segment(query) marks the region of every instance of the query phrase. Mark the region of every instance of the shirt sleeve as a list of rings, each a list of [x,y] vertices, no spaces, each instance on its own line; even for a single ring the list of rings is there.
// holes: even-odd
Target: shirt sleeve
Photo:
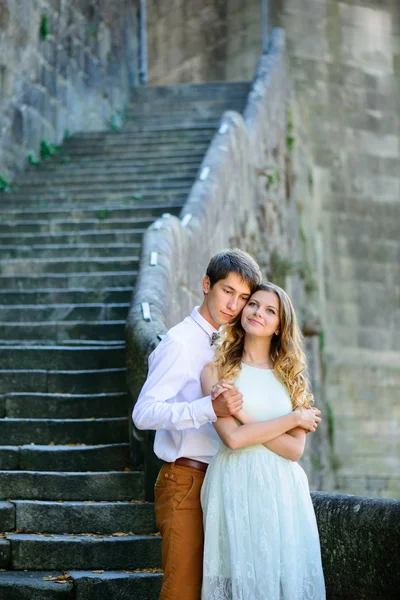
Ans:
[[[179,401],[174,401],[177,395],[182,391],[186,384],[188,376],[188,365],[187,350],[183,344],[175,340],[163,340],[149,358],[149,371],[147,379],[140,393],[132,414],[133,422],[138,429],[167,430],[183,430],[189,428],[198,428],[207,423],[217,421],[212,405],[211,396],[206,396],[189,402]]]

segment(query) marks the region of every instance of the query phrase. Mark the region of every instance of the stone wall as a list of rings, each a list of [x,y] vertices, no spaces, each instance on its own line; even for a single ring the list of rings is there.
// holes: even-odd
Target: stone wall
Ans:
[[[138,65],[137,51],[138,37],[137,14],[139,0],[121,0],[117,3],[104,0],[0,0],[0,175],[11,180],[14,170],[24,165],[30,153],[39,159],[41,141],[50,146],[60,143],[66,134],[84,130],[103,129],[117,120],[118,113],[127,102],[131,88],[136,84]]]
[[[328,600],[397,600],[400,587],[400,571],[398,565],[398,543],[400,532],[400,502],[394,500],[367,498],[363,497],[315,492],[312,496],[320,536],[322,560]]]
[[[296,101],[295,128],[305,132],[312,158],[309,174],[312,202],[305,207],[304,217],[315,230],[316,275],[319,280],[319,305],[324,325],[321,343],[324,352],[327,397],[331,408],[339,489],[352,493],[400,498],[400,452],[398,392],[400,381],[400,124],[400,6],[396,1],[285,0],[282,4],[282,24],[286,31],[291,80]]]
[[[166,2],[162,0],[148,0],[148,45],[149,81],[151,85],[219,80],[252,80],[261,52],[261,2],[253,0],[173,0]]]
[[[202,167],[210,170],[206,180],[197,180],[182,211],[181,218],[191,218],[185,227],[175,216],[162,219],[146,233],[137,286],[127,325],[128,363],[128,382],[133,399],[137,397],[146,375],[148,355],[168,328],[186,316],[202,298],[201,281],[210,257],[224,247],[237,245],[253,254],[258,261],[266,277],[273,275],[271,255],[285,252],[289,247],[299,260],[303,255],[296,204],[288,189],[287,128],[287,109],[288,93],[283,35],[276,30],[271,52],[261,58],[256,77],[243,118],[235,112],[225,113],[221,126],[204,159]],[[333,488],[325,421],[314,436],[309,436],[307,453],[303,461],[312,487]],[[305,295],[303,279],[299,275],[288,278],[286,270],[276,270],[274,279],[289,288],[302,324],[304,321],[303,309]],[[144,447],[149,474],[148,480],[150,496],[153,484],[151,433],[134,432],[137,440],[147,440]],[[152,320],[147,322],[142,319],[141,305],[144,301],[150,304]],[[152,251],[158,252],[158,266],[149,266],[149,258]],[[318,348],[310,341],[308,347],[318,365]],[[135,444],[136,460],[141,461],[140,444]]]

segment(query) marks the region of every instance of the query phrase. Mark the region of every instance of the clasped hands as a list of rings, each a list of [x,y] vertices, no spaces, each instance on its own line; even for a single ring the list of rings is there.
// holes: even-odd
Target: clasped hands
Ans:
[[[235,416],[243,409],[243,395],[234,385],[232,381],[221,379],[211,389],[211,398],[213,405],[214,411],[217,417]],[[319,416],[321,412],[318,408],[306,406],[307,407],[297,408],[293,411],[296,415],[298,420],[297,426],[309,431],[315,431],[321,419]]]

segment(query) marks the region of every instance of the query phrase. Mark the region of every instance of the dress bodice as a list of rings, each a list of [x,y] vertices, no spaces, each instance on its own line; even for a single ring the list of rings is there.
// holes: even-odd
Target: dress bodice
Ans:
[[[249,366],[242,363],[242,368],[236,382],[236,386],[243,395],[244,404],[242,409],[255,419],[260,421],[273,419],[288,414],[292,411],[291,401],[287,390],[283,384],[277,379],[273,371]]]

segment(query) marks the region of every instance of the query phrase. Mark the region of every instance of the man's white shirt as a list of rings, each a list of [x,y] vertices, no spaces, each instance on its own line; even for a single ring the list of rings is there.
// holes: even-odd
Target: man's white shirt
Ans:
[[[210,344],[210,337],[217,331],[199,314],[197,306],[188,317],[170,330],[149,357],[149,369],[148,376],[135,405],[132,416],[134,423],[138,429],[151,429],[156,430],[154,449],[156,456],[167,462],[172,462],[181,457],[190,458],[209,463],[217,450],[219,439],[212,424],[217,418],[214,412],[210,396],[202,396],[200,377],[204,366],[214,358],[214,348]]]

